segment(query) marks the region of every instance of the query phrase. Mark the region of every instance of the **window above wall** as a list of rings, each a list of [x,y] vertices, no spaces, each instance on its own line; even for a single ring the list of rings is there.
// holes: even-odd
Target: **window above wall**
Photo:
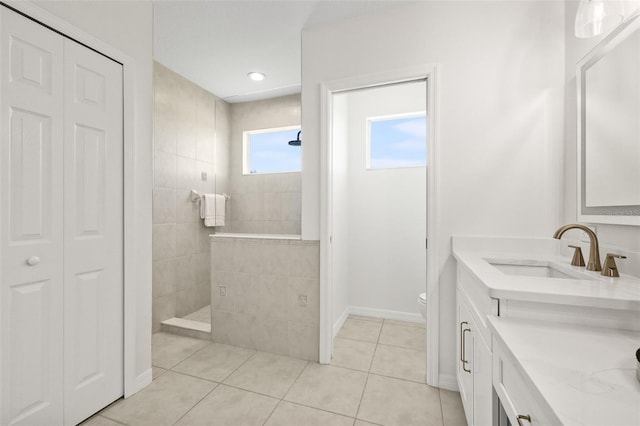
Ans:
[[[427,119],[426,112],[422,111],[413,113],[378,117],[371,117],[367,119],[367,152],[366,165],[367,169],[382,169],[416,167],[423,167],[427,165]]]
[[[301,171],[301,147],[289,145],[288,141],[293,141],[297,139],[298,132],[300,132],[300,126],[283,127],[247,131],[243,132],[243,175],[255,174],[297,172]]]

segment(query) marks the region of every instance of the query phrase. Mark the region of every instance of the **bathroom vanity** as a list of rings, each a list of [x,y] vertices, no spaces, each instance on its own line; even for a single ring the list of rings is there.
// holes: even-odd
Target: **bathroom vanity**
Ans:
[[[453,254],[457,261],[457,378],[468,424],[481,426],[490,425],[640,425],[640,385],[635,376],[635,349],[640,346],[640,279],[621,274],[619,278],[609,278],[581,267],[570,266],[570,253],[566,251],[567,242],[550,238],[530,239],[515,238],[453,237]]]

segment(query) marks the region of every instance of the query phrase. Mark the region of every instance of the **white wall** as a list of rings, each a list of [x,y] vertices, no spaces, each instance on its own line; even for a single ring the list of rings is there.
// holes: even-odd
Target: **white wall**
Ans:
[[[450,253],[451,234],[472,234],[550,236],[560,223],[561,166],[564,51],[564,4],[560,2],[505,1],[501,2],[433,2],[420,3],[309,30],[303,32],[302,67],[304,148],[303,153],[303,239],[319,238],[320,195],[320,113],[319,84],[325,81],[430,63],[440,63],[438,150],[438,183],[441,198],[437,200],[439,240],[434,242],[439,252],[440,290],[440,373],[443,380],[453,384],[455,368],[455,262]]]
[[[565,73],[565,120],[564,143],[564,177],[563,216],[564,222],[571,223],[577,221],[577,113],[576,64],[582,58],[604,38],[606,34],[588,39],[579,39],[574,36],[574,20],[578,5],[578,1],[566,1],[565,6],[565,48],[566,52]],[[598,237],[602,246],[611,246],[627,250],[640,251],[640,227],[634,226],[596,224]],[[631,273],[625,269],[632,267],[626,261],[617,262],[622,273]],[[627,1],[629,13],[637,6]]]
[[[349,122],[348,93],[338,94],[333,98],[332,137],[335,142],[332,148],[333,196],[332,227],[333,232],[332,255],[333,260],[331,273],[333,285],[332,298],[332,324],[340,326],[339,322],[350,304],[349,295],[349,266],[351,262],[349,246],[349,227],[350,223],[348,191],[349,153],[348,144],[340,141],[348,141],[349,135]]]
[[[43,9],[126,54],[135,61],[134,91],[135,161],[136,168],[135,183],[135,231],[136,249],[134,262],[136,273],[136,334],[134,339],[136,347],[135,374],[138,378],[138,385],[143,386],[148,374],[150,381],[151,357],[151,283],[152,253],[151,244],[152,200],[152,6],[150,1],[141,0],[133,2],[105,1],[38,1],[34,3]]]
[[[348,302],[350,306],[412,314],[417,314],[417,295],[426,290],[426,167],[366,170],[367,118],[426,111],[426,82],[415,82],[347,92],[335,96],[340,99],[346,99],[347,130],[343,136],[335,138],[333,144],[333,158],[342,170],[346,162],[346,176],[333,184],[333,189],[337,204],[334,218],[338,223],[346,221],[346,226],[334,229],[332,249],[337,252],[333,259],[333,267],[338,270],[347,269],[347,274],[339,279],[334,275],[333,289],[339,293],[342,287],[348,288]],[[346,113],[334,110],[333,120],[343,121],[338,115]]]

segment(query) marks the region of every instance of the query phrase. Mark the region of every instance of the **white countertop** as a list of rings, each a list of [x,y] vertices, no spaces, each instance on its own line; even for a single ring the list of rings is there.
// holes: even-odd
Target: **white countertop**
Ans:
[[[640,320],[640,280],[634,277],[624,276],[613,278],[604,277],[598,272],[586,271],[584,267],[570,266],[570,258],[561,257],[549,251],[539,250],[507,250],[460,248],[454,246],[453,253],[455,258],[473,275],[484,284],[490,297],[546,303],[565,304],[613,309],[638,310]],[[520,276],[504,274],[489,263],[486,259],[528,260],[550,261],[563,266],[568,270],[587,274],[592,280]]]
[[[636,378],[635,365],[635,352],[640,346],[640,332],[618,330],[505,318],[489,317],[489,323],[494,335],[517,361],[516,367],[528,383],[530,392],[534,392],[545,401],[562,425],[622,426],[640,426],[640,384]]]

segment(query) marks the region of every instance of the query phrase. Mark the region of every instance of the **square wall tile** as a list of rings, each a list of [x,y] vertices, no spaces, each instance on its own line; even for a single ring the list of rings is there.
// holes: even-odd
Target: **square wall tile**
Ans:
[[[176,257],[176,231],[175,224],[163,224],[161,225],[153,225],[152,230],[152,255],[154,261],[172,258]]]
[[[231,239],[213,239],[211,247],[211,266],[213,271],[235,271],[235,242]]]
[[[176,256],[186,256],[196,253],[198,225],[197,223],[176,224]]]
[[[262,243],[262,247],[261,270],[262,274],[283,276],[287,277],[289,273],[288,269],[289,246],[288,241],[284,240],[283,242],[274,242],[270,241]]]
[[[295,244],[298,242],[292,242],[289,247],[289,275],[292,277],[312,278],[319,279],[319,265],[320,261],[319,244]]]
[[[155,99],[156,101],[156,108],[154,108],[154,151],[162,151],[171,154],[175,154],[176,148],[176,125],[175,120],[168,117],[168,113],[157,107],[158,96],[156,95]]]
[[[213,341],[246,348],[254,349],[258,347],[261,338],[260,329],[260,323],[256,314],[251,313],[243,314],[231,312],[212,310],[212,335]]]
[[[300,323],[288,321],[288,338],[289,356],[310,361],[318,362],[319,356],[319,326],[310,324]]]
[[[201,193],[215,193],[215,169],[212,162],[196,161],[195,169],[196,175],[193,187]],[[206,180],[202,180],[202,173],[206,173]]]
[[[175,189],[157,188],[153,190],[153,223],[157,224],[176,223],[176,200]]]
[[[235,271],[254,274],[259,274],[261,270],[261,244],[258,242],[252,242],[236,241],[234,258],[235,262]]]
[[[152,332],[157,334],[161,329],[161,322],[176,316],[175,307],[175,293],[170,293],[170,294],[153,299],[152,306]]]
[[[221,271],[214,273],[216,278],[212,287],[211,308],[217,311],[224,311],[232,313],[236,310],[235,308],[238,289],[234,277],[234,273],[230,272]]]
[[[199,253],[192,255],[193,260],[194,258],[193,264],[195,275],[195,280],[196,284],[210,284],[211,280],[211,264],[210,255],[207,253]]]
[[[200,202],[193,202],[191,199],[191,188],[183,188],[175,190],[176,198],[175,202],[176,206],[176,223],[196,223],[201,222],[199,210],[200,206]]]
[[[288,306],[289,320],[295,322],[299,322],[311,324],[319,324],[319,280],[304,278],[292,277],[288,279]]]
[[[283,209],[282,194],[268,192],[264,194],[264,215],[263,219],[268,220],[273,220],[278,221],[282,220]]]
[[[282,220],[289,221],[301,221],[301,197],[300,193],[283,193],[282,196]]]
[[[234,273],[235,281],[234,280],[236,300],[235,307],[236,312],[246,314],[260,312],[260,276],[254,274]]]
[[[261,351],[283,355],[289,355],[288,326],[288,321],[277,320],[261,319],[259,326],[260,330],[258,346],[257,349]]]
[[[195,311],[196,309],[195,288],[191,287],[184,290],[177,291],[175,295],[176,299],[176,317],[181,318]]]
[[[197,249],[196,249],[198,253],[205,253],[210,254],[211,239],[210,235],[214,233],[214,229],[210,227],[205,227],[203,221],[198,221],[197,244]]]
[[[195,283],[195,275],[194,256],[181,256],[174,259],[176,265],[175,282],[175,289],[176,291],[189,289],[194,287]]]
[[[176,188],[176,156],[172,154],[160,151],[156,151],[154,155],[154,188]]]
[[[206,126],[199,126],[196,130],[196,159],[205,162],[213,162],[213,152],[215,140],[215,112],[210,112],[213,122]]]
[[[264,233],[264,220],[238,220],[235,218],[233,218],[233,232],[242,233],[256,234],[260,234]]]
[[[176,159],[176,188],[185,189],[193,189],[194,185],[199,179],[199,177],[196,172],[196,164],[195,160],[190,158],[186,158],[178,156]]]
[[[288,283],[286,277],[267,275],[262,275],[260,282],[260,317],[261,321],[266,320],[271,320],[288,321],[288,310],[289,306],[287,298],[288,290]]]
[[[234,312],[219,311],[212,309],[211,314],[212,341],[229,345],[233,345],[232,337],[235,331]]]
[[[176,281],[176,259],[166,259],[153,262],[153,276],[152,295],[153,299],[171,294],[175,291]]]

